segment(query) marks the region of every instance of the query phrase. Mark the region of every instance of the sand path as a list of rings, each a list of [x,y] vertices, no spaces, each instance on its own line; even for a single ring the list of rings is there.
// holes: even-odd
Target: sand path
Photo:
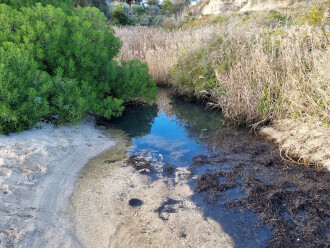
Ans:
[[[86,121],[76,126],[62,126],[56,129],[51,125],[45,125],[41,128],[7,136],[0,136],[0,247],[81,247],[74,233],[74,227],[68,214],[69,200],[74,188],[74,184],[80,171],[90,158],[113,146],[115,142],[104,136],[100,130],[95,129],[93,121]]]

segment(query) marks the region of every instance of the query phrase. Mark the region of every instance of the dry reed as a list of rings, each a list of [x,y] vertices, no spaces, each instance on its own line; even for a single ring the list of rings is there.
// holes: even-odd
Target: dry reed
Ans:
[[[302,26],[294,26],[289,29],[278,34],[264,35],[259,35],[248,37],[240,37],[244,32],[238,29],[226,35],[230,42],[230,50],[237,54],[235,61],[230,67],[228,72],[216,70],[216,75],[220,86],[226,89],[226,93],[222,95],[212,94],[213,90],[209,91],[215,100],[215,105],[221,107],[228,118],[239,121],[243,120],[248,123],[258,122],[264,120],[271,120],[290,116],[310,117],[326,123],[330,122],[330,72],[329,62],[330,54],[328,38],[320,28],[304,25]]]
[[[186,87],[184,82],[178,82],[170,78],[172,68],[179,63],[187,63],[187,74],[191,73],[187,53],[200,50],[205,47],[215,46],[203,59],[211,60],[211,64],[217,79],[216,85],[195,93],[208,95],[212,106],[221,108],[226,117],[239,123],[257,123],[265,121],[288,117],[310,118],[328,124],[330,120],[330,62],[329,37],[320,26],[298,25],[293,25],[287,29],[263,25],[259,18],[265,18],[265,14],[257,14],[257,18],[249,18],[253,21],[244,22],[244,16],[238,16],[230,17],[226,22],[215,25],[208,25],[198,28],[169,32],[159,28],[139,27],[130,27],[116,28],[116,33],[123,41],[123,47],[119,58],[124,60],[137,59],[147,62],[150,72],[158,84],[174,84],[180,89]],[[228,62],[229,70],[222,70],[218,67],[224,62]],[[220,44],[213,44],[220,36],[225,41]],[[232,58],[228,54],[234,54],[234,62]],[[191,90],[195,90],[193,81]]]
[[[177,63],[180,56],[184,51],[208,42],[215,35],[215,27],[211,27],[207,29],[180,31],[182,30],[172,31],[166,31],[161,28],[156,28],[140,26],[136,26],[134,27],[120,27],[122,28],[115,27],[116,35],[122,39],[123,45],[121,52],[118,59],[125,60],[138,59],[148,64],[150,74],[151,74],[156,82],[160,85],[164,85],[169,84],[169,73],[174,65]]]

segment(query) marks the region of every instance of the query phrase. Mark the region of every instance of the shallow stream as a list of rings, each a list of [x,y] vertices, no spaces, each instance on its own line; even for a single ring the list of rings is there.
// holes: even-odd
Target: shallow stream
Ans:
[[[81,172],[71,202],[71,215],[76,225],[76,234],[83,247],[259,247],[292,245],[297,247],[307,241],[302,238],[306,233],[293,225],[297,225],[296,214],[285,200],[284,190],[290,190],[293,194],[312,190],[302,188],[299,175],[311,174],[310,168],[302,169],[297,173],[280,159],[277,148],[248,130],[222,127],[221,112],[207,109],[202,105],[195,103],[188,103],[170,96],[167,89],[159,89],[156,106],[131,106],[127,108],[122,117],[98,123],[118,144],[108,151],[93,159]],[[302,225],[310,216],[306,207],[299,218]],[[325,228],[321,241],[329,236],[329,232]],[[284,234],[279,231],[280,226],[285,226]],[[320,176],[313,173],[312,181]],[[274,224],[270,220],[279,218]],[[321,188],[315,183],[316,190]],[[288,239],[285,232],[291,235]]]

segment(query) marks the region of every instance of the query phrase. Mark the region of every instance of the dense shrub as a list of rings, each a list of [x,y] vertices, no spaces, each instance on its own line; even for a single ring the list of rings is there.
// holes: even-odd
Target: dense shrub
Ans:
[[[180,58],[177,65],[173,67],[171,74],[171,80],[186,94],[194,94],[198,96],[200,92],[204,92],[214,88],[217,83],[216,77],[213,64],[214,60],[214,56],[212,56],[210,50],[215,48],[212,46],[206,46],[201,48],[197,48],[188,52]]]
[[[49,105],[46,96],[51,86],[51,77],[46,73],[39,70],[36,62],[31,58],[27,52],[19,48],[15,45],[11,43],[5,43],[0,49],[0,133],[5,132],[19,131],[24,129],[27,126],[35,125],[41,118],[46,116],[49,112]]]
[[[88,93],[91,89],[86,82],[80,86],[76,80],[72,79],[62,78],[58,76],[52,77],[47,73],[38,69],[38,65],[33,59],[27,51],[20,48],[16,45],[12,43],[5,43],[0,49],[0,133],[5,132],[20,131],[26,128],[34,125],[43,118],[53,114],[58,116],[60,122],[76,122],[81,119],[88,107]]]
[[[276,11],[273,10],[272,9],[267,17],[267,19],[273,19],[278,21],[283,24],[283,22],[284,24],[287,18],[286,16]]]
[[[114,31],[109,27],[105,16],[97,8],[77,8],[73,10],[54,7],[50,5],[44,6],[39,3],[30,7],[23,7],[18,10],[4,4],[0,4],[0,47],[2,47],[2,55],[0,59],[1,71],[0,76],[1,84],[8,85],[1,91],[1,107],[0,111],[1,121],[0,132],[8,132],[28,128],[47,115],[57,114],[60,122],[77,121],[83,117],[84,113],[89,112],[107,117],[122,114],[124,101],[151,99],[155,96],[155,84],[151,79],[146,66],[136,61],[124,62],[122,67],[113,59],[118,53],[121,46],[120,40],[114,35]],[[23,107],[31,110],[32,99],[44,106],[34,113],[29,115],[24,115]],[[22,64],[15,70],[10,69],[15,59]],[[13,105],[14,101],[23,102],[27,99],[27,105],[20,107]],[[123,91],[127,87],[131,88],[127,91]],[[11,100],[12,94],[16,97]],[[15,93],[19,87],[19,93]]]
[[[130,21],[128,17],[124,11],[123,7],[121,5],[118,5],[111,11],[111,15],[112,23],[116,25],[128,25]]]
[[[152,81],[152,76],[148,72],[148,67],[146,63],[142,63],[137,60],[126,61],[128,62],[123,61],[118,74],[118,79],[114,82],[113,86],[113,90],[112,92],[114,96],[121,97],[125,101],[131,101],[137,99],[144,99],[148,101],[151,101],[156,93],[156,87],[150,87],[150,81]]]
[[[86,111],[90,109],[90,104],[94,99],[90,98],[87,92],[92,92],[90,87],[85,81],[81,86],[76,80],[72,79],[62,78],[58,76],[52,79],[51,88],[47,96],[51,108],[50,113],[54,115],[58,116],[60,123],[70,122],[75,123],[79,121],[83,116]]]
[[[110,17],[111,23],[117,26],[133,25],[150,26],[161,26],[163,21],[163,17],[160,13],[160,8],[154,5],[147,7],[133,6],[133,7],[123,4],[110,4],[108,8],[109,15]]]
[[[45,6],[49,4],[57,7],[68,8],[71,6],[72,2],[72,0],[60,0],[62,1],[54,0],[22,0],[0,0],[0,4],[3,3],[14,8],[18,9],[22,7],[29,7],[35,5],[36,3],[40,3]]]
[[[136,10],[130,6],[128,5],[122,5],[124,11],[129,20],[130,24],[132,24],[132,25],[136,23],[138,19],[138,14]]]
[[[149,7],[150,13],[150,14],[155,15],[159,15],[160,13],[160,8],[157,6],[153,5]]]

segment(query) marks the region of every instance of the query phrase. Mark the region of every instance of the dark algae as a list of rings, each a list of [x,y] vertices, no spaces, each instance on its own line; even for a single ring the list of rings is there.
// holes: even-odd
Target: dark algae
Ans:
[[[180,208],[180,201],[169,198],[157,209],[157,210],[159,218],[160,218],[165,221],[169,220],[168,219],[168,214],[174,213],[177,212],[177,209]]]
[[[309,168],[286,162],[280,159],[278,148],[272,144],[255,142],[256,138],[247,134],[239,135],[235,132],[231,135],[221,134],[216,137],[212,137],[212,142],[217,142],[217,149],[212,156],[199,155],[194,157],[191,167],[193,168],[211,164],[218,168],[198,176],[196,184],[196,190],[204,195],[206,200],[211,203],[222,202],[226,191],[232,188],[237,188],[246,195],[235,199],[230,198],[224,205],[229,208],[245,208],[257,213],[261,218],[271,229],[274,233],[267,243],[268,247],[329,247],[330,207],[330,197],[329,172],[325,170],[317,170],[313,168]],[[223,170],[223,164],[230,163],[229,169]],[[233,160],[232,154],[241,160]]]
[[[134,106],[128,107],[121,117],[105,124],[124,131],[132,141],[132,146],[127,155],[127,164],[132,167],[138,172],[146,175],[150,181],[168,178],[169,184],[177,184],[178,175],[184,171],[190,188],[194,191],[191,199],[206,218],[211,218],[220,224],[224,232],[230,236],[236,247],[309,247],[329,247],[330,229],[330,197],[329,172],[325,170],[319,170],[283,161],[280,156],[278,147],[272,143],[268,143],[248,129],[226,128],[221,125],[221,112],[207,109],[202,105],[195,103],[188,103],[176,98],[167,98],[168,90],[161,90],[158,94],[158,105],[146,106]],[[182,208],[186,207],[182,200],[167,198],[155,209],[160,219],[166,223],[170,215],[179,212]],[[141,200],[131,199],[129,204],[136,205]],[[189,232],[184,232],[179,236],[184,239],[189,236]]]

